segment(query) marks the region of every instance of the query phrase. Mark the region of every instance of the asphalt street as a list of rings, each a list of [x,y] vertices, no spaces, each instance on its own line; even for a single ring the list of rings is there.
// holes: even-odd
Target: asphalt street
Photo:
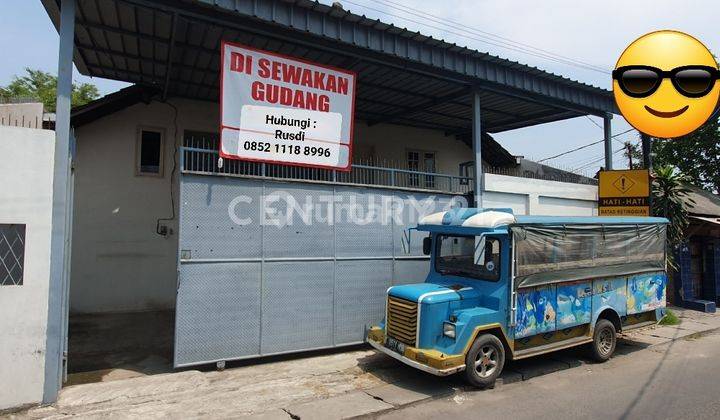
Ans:
[[[618,355],[605,364],[586,363],[578,367],[518,383],[499,386],[492,390],[467,392],[443,399],[431,400],[390,412],[381,418],[392,419],[450,418],[455,419],[576,419],[580,418],[615,419],[701,419],[720,418],[720,334],[714,333],[698,338],[688,338],[644,349],[632,346],[622,347]]]

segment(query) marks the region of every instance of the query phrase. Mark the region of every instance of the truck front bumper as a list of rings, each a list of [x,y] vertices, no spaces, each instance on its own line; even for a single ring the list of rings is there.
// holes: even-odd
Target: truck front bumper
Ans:
[[[433,350],[423,350],[407,346],[403,355],[390,349],[384,345],[384,334],[382,330],[374,326],[368,333],[366,341],[374,348],[379,351],[412,367],[437,376],[447,376],[465,370],[464,358],[460,355],[445,355]],[[422,361],[416,360],[421,359]]]

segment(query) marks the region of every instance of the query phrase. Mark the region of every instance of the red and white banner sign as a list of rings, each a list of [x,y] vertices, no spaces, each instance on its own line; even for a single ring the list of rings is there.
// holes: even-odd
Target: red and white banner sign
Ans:
[[[350,170],[353,132],[355,90],[356,77],[354,72],[321,65],[224,41],[221,46],[221,136],[220,155],[225,158],[278,163],[345,170]]]

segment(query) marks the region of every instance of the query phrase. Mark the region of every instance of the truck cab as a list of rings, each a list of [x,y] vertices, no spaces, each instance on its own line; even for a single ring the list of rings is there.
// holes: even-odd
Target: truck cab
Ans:
[[[381,323],[368,329],[367,340],[374,348],[407,364],[434,375],[444,376],[464,371],[467,380],[477,387],[491,387],[502,370],[506,359],[519,359],[577,345],[588,344],[594,357],[602,362],[613,354],[617,331],[655,322],[662,315],[665,299],[665,219],[640,217],[626,218],[515,216],[510,209],[478,209],[466,208],[433,214],[422,218],[416,230],[429,232],[423,243],[423,252],[430,256],[430,270],[424,282],[390,287],[387,291],[385,318]]]

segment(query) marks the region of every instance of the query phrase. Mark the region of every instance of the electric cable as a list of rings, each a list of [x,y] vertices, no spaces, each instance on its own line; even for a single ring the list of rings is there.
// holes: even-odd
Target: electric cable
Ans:
[[[384,15],[392,16],[400,19],[445,32],[491,45],[521,53],[577,67],[606,74],[610,74],[609,70],[602,70],[596,67],[589,66],[572,62],[545,54],[510,45],[504,45],[495,41],[480,38],[457,32],[444,27],[433,25],[403,16],[387,12],[364,4],[349,0],[344,1],[369,10],[375,11]],[[469,31],[462,30],[467,33]]]
[[[586,148],[591,146],[597,144],[601,143],[605,141],[605,139],[600,139],[602,140],[595,141],[591,143],[583,145],[573,149],[560,153],[556,155],[541,159],[536,162],[539,163],[572,153]],[[627,133],[636,129],[632,128],[622,132],[612,135],[611,138],[614,138]]]
[[[598,162],[602,161],[605,157],[603,155],[602,157],[595,160],[587,164],[577,168],[573,169],[573,173],[575,171],[586,170],[591,167]],[[615,150],[614,150],[612,154],[613,156],[620,152],[624,151],[625,149],[626,148],[622,147]]]
[[[608,74],[608,69],[589,63],[569,57],[544,49],[490,32],[471,27],[460,22],[439,16],[413,8],[404,4],[390,0],[373,0],[374,2],[398,11],[423,18],[455,28],[464,28],[466,32],[472,33],[479,36],[494,38],[496,42],[504,42],[522,48],[532,49],[544,54],[549,55],[568,62],[572,62],[584,67],[582,68],[591,67],[598,71]]]

